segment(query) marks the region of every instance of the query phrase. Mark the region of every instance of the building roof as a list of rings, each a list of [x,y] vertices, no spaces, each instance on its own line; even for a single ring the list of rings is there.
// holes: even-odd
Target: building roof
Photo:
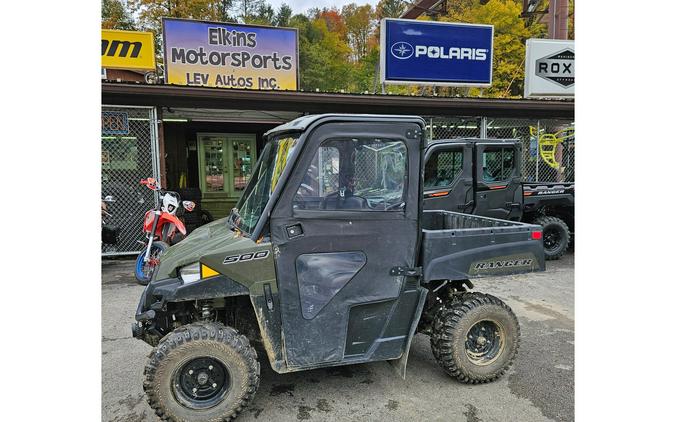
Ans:
[[[423,97],[417,96],[325,93],[290,91],[249,90],[171,85],[155,85],[131,83],[102,82],[102,103],[108,105],[135,105],[215,109],[274,110],[294,111],[311,114],[336,113],[422,115],[426,116],[443,115],[543,118],[572,118],[574,114],[574,101],[523,99]]]
[[[424,14],[429,14],[434,11],[434,9],[443,4],[445,0],[417,0],[407,9],[401,14],[400,18],[411,19],[415,19],[420,16]]]

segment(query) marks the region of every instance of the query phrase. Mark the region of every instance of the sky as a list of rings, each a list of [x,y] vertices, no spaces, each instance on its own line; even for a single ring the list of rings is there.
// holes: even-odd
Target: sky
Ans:
[[[286,3],[292,8],[294,13],[305,12],[309,9],[316,7],[321,8],[327,7],[328,8],[335,6],[339,9],[343,6],[350,3],[355,3],[358,5],[362,5],[368,3],[375,7],[379,0],[267,0],[274,8],[276,10],[280,7],[282,3]]]

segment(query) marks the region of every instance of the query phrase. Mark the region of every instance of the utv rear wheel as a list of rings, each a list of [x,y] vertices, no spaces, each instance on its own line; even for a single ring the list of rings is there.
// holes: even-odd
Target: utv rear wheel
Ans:
[[[245,336],[238,334],[236,330],[218,323],[195,323],[180,327],[167,335],[152,352],[144,371],[145,379],[143,384],[149,404],[162,420],[175,422],[182,421],[231,421],[252,401],[259,384],[260,368],[256,352]]]
[[[535,219],[532,223],[541,225],[543,229],[543,235],[545,258],[547,260],[557,260],[564,254],[568,247],[570,238],[569,229],[567,225],[561,218],[546,216]]]
[[[513,362],[519,346],[520,328],[516,317],[510,308],[498,298],[490,295],[474,292],[460,294],[450,307],[442,307],[437,313],[432,324],[431,349],[439,365],[450,375],[455,377],[462,382],[476,384],[494,381],[503,375]]]

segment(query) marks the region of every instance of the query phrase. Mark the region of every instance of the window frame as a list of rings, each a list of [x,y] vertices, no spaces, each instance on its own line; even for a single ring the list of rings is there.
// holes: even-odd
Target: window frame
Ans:
[[[480,178],[483,183],[488,184],[502,183],[509,182],[517,171],[517,147],[510,145],[488,144],[483,144],[483,147],[481,151],[481,168],[476,170],[480,170]],[[485,170],[487,167],[485,153],[492,152],[497,149],[501,154],[501,163],[502,177],[498,179],[487,181],[485,178]],[[512,161],[511,170],[508,176],[504,177],[503,175],[504,165],[504,150],[510,150],[512,153]]]
[[[339,151],[340,167],[341,165],[343,156],[343,150],[334,146],[327,146],[328,143],[338,141],[349,141],[355,139],[362,140],[366,139],[371,140],[379,139],[384,143],[397,143],[401,144],[405,151],[405,167],[403,171],[403,183],[400,200],[404,202],[404,207],[391,210],[363,209],[302,209],[294,207],[295,199],[302,184],[302,180],[294,189],[290,200],[293,215],[297,217],[309,217],[326,218],[332,213],[337,213],[336,215],[355,213],[362,215],[396,215],[405,216],[408,208],[409,173],[410,169],[410,155],[407,143],[404,139],[396,137],[390,137],[338,135],[323,138],[314,151],[311,159],[305,168],[303,174],[307,173],[316,156],[322,147],[335,148]],[[338,178],[342,169],[341,167],[338,170]]]
[[[429,159],[425,159],[424,168],[423,190],[426,191],[441,190],[445,189],[447,190],[455,186],[464,172],[465,162],[465,147],[462,143],[462,145],[449,146],[432,150],[430,152]],[[432,186],[426,186],[426,171],[427,165],[435,155],[439,155],[442,153],[460,153],[460,165],[458,171],[450,183],[442,185]],[[436,167],[436,172],[438,172],[438,164]]]
[[[246,188],[239,190],[235,190],[234,171],[234,151],[233,146],[234,142],[246,141],[250,143],[251,149],[251,166],[249,180],[253,173],[257,159],[256,145],[257,145],[256,135],[251,133],[210,133],[200,132],[196,134],[197,142],[199,187],[202,191],[203,198],[240,198]],[[205,137],[215,137],[222,138],[223,142],[223,189],[218,191],[206,191],[205,153],[203,142]]]

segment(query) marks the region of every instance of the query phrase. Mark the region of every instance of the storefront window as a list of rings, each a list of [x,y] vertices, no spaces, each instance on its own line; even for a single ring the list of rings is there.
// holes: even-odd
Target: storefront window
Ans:
[[[200,186],[205,194],[212,196],[218,194],[229,197],[240,196],[250,179],[253,166],[255,162],[255,135],[205,134],[198,134],[199,148]]]
[[[222,192],[224,187],[223,149],[223,139],[218,139],[208,138],[203,140],[205,175],[205,192]]]
[[[251,176],[251,172],[253,164],[252,155],[252,147],[249,141],[234,141],[232,144],[233,168],[234,176],[234,190],[239,191],[243,191]]]

